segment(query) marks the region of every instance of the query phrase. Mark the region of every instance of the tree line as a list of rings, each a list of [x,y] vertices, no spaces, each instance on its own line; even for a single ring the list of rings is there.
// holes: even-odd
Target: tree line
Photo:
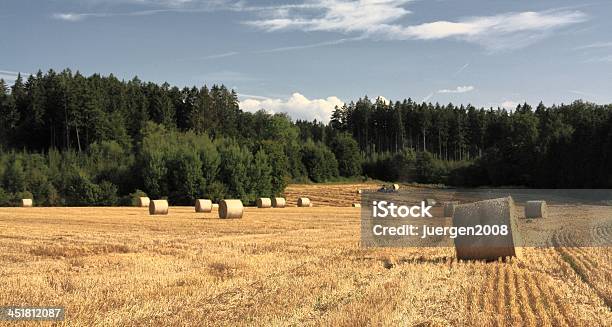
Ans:
[[[20,75],[11,86],[0,80],[0,205],[14,204],[17,199],[31,196],[42,205],[108,205],[129,204],[138,194],[169,198],[174,204],[191,204],[195,198],[206,197],[216,199],[233,196],[252,203],[256,197],[281,194],[289,181],[322,182],[362,176],[385,180],[448,184],[457,186],[512,185],[539,187],[612,187],[612,106],[581,102],[547,107],[540,103],[535,109],[524,103],[511,111],[495,108],[417,103],[410,99],[394,102],[364,98],[335,109],[328,125],[315,121],[292,121],[286,114],[250,113],[241,111],[236,93],[222,85],[182,88],[132,79],[127,81],[97,74],[87,76],[67,70],[58,73],[52,70],[24,78]]]
[[[192,204],[195,198],[239,198],[248,203],[253,203],[257,197],[280,195],[290,180],[322,182],[361,175],[360,156],[357,144],[348,134],[336,133],[327,144],[301,138],[300,128],[285,114],[251,113],[240,110],[236,93],[222,85],[185,88],[171,87],[167,84],[144,83],[137,78],[127,81],[120,80],[113,76],[92,75],[88,77],[67,70],[57,73],[52,70],[46,73],[39,72],[24,80],[20,75],[11,86],[0,80],[0,205],[12,205],[20,198],[33,197],[37,203],[49,205],[110,205],[129,204],[136,196],[146,194],[154,198],[167,197],[173,204]]]
[[[369,175],[384,177],[384,171],[393,173],[394,168],[401,167],[392,177],[431,183],[443,183],[461,186],[502,185],[547,188],[612,188],[612,105],[600,105],[579,101],[566,105],[555,105],[548,107],[541,103],[534,109],[527,103],[521,104],[511,111],[498,108],[478,109],[471,105],[463,106],[417,103],[409,99],[396,102],[387,102],[377,99],[374,103],[365,97],[335,110],[329,126],[336,131],[350,133],[358,143],[360,150],[367,156],[364,168]]]

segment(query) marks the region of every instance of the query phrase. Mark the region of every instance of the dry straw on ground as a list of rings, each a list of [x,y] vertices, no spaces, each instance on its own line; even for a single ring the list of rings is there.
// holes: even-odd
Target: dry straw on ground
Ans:
[[[546,218],[547,216],[547,205],[546,201],[527,201],[525,207],[525,217],[528,218]]]
[[[476,260],[495,260],[499,258],[512,257],[521,257],[522,244],[517,226],[517,219],[514,202],[511,197],[489,200],[456,206],[452,221],[454,227],[475,227],[476,225],[487,226],[507,226],[508,235],[497,235],[481,236],[467,235],[459,236],[454,240],[457,258],[461,259]]]
[[[271,208],[272,206],[272,200],[269,198],[258,198],[256,202],[258,208]]]
[[[299,199],[298,197],[297,206],[300,207],[308,207],[312,206],[312,204],[309,198],[304,197],[300,197]]]
[[[33,200],[31,199],[22,199],[21,202],[21,206],[24,207],[33,207]]]
[[[525,260],[505,262],[462,262],[455,260],[454,248],[360,248],[360,214],[349,205],[358,201],[355,188],[376,189],[377,184],[290,185],[288,200],[307,195],[319,207],[309,211],[291,206],[281,210],[245,209],[246,220],[197,219],[192,207],[174,207],[165,219],[153,219],[141,208],[9,208],[0,208],[0,305],[39,306],[61,306],[66,308],[66,319],[57,326],[290,326],[609,326],[612,316],[608,303],[612,297],[612,248],[526,248]],[[607,217],[611,207],[591,207],[585,216],[585,206],[567,207],[549,206],[549,219],[520,220],[521,225],[544,229],[564,224],[571,228],[583,220],[590,227],[588,215]],[[601,237],[612,235],[612,228],[597,229]]]
[[[219,217],[223,219],[236,218],[242,218],[244,210],[244,208],[241,200],[235,199],[227,199],[225,200],[221,200],[219,206]]]
[[[150,203],[150,198],[148,197],[139,197],[138,200],[138,204],[136,204],[140,207],[149,207]]]
[[[169,205],[167,200],[151,200],[149,206],[149,211],[150,215],[167,215],[169,210]]]
[[[195,203],[195,212],[204,213],[208,213],[212,211],[213,205],[211,200],[207,199],[197,199]]]
[[[283,208],[286,206],[286,202],[285,198],[279,197],[275,197],[271,199],[272,203],[271,203],[274,208]]]

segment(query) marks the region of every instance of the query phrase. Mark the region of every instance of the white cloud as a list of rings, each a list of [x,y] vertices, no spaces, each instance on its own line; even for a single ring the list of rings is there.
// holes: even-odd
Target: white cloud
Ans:
[[[412,39],[431,40],[453,38],[480,44],[491,50],[496,50],[521,47],[532,43],[547,35],[552,30],[585,21],[588,17],[580,11],[554,10],[538,12],[514,12],[490,16],[474,17],[453,21],[437,21],[414,25],[403,25],[396,22],[412,12],[403,7],[411,1],[405,0],[361,0],[357,1],[335,0],[318,0],[313,2],[314,7],[303,10],[298,9],[278,11],[269,11],[269,16],[262,19],[247,21],[247,24],[271,31],[294,29],[306,31],[332,31],[344,33],[359,33],[373,38],[397,40],[407,40]]]
[[[466,93],[475,90],[475,87],[473,86],[459,86],[454,89],[446,89],[438,90],[437,93],[458,93],[456,94],[462,93]]]
[[[516,109],[516,108],[519,104],[518,102],[510,100],[504,100],[500,105],[500,107],[504,108],[508,110],[512,110]]]
[[[240,106],[242,110],[253,112],[263,109],[272,113],[286,113],[294,119],[300,119],[311,120],[316,119],[319,121],[328,122],[335,107],[344,105],[344,102],[337,97],[331,96],[324,99],[309,99],[297,92],[291,95],[288,99],[268,98],[263,99],[260,97],[248,97],[240,101]]]
[[[383,96],[379,96],[371,100],[372,102],[373,103],[377,103],[375,102],[379,100],[383,103],[387,105],[391,102],[386,98]]]

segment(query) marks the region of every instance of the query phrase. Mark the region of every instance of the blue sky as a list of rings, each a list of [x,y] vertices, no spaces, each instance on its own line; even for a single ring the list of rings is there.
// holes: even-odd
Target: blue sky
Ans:
[[[32,73],[38,70],[70,68],[88,74],[97,72],[127,79],[137,75],[144,81],[167,82],[178,86],[223,83],[238,90],[243,109],[252,111],[263,107],[274,112],[287,112],[296,118],[327,120],[334,106],[365,95],[395,100],[411,97],[418,101],[512,107],[521,102],[567,103],[579,98],[599,103],[612,103],[612,19],[612,2],[472,0],[287,0],[283,1],[223,0],[3,0],[0,4],[0,78],[13,82],[16,72]]]

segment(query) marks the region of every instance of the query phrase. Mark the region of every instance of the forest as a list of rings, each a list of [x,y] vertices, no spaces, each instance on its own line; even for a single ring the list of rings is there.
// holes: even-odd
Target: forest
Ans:
[[[14,205],[19,198],[33,197],[38,205],[130,205],[136,196],[146,194],[154,198],[168,198],[172,204],[192,204],[196,198],[239,198],[251,204],[257,197],[279,195],[289,182],[323,182],[367,178],[391,181],[430,183],[458,186],[515,186],[545,188],[612,188],[612,106],[579,101],[547,107],[540,103],[535,109],[525,103],[510,111],[498,108],[476,108],[470,105],[418,103],[410,99],[394,102],[364,97],[335,110],[329,123],[294,120],[284,113],[270,114],[263,109],[254,113],[241,111],[236,91],[219,85],[185,88],[142,81],[137,78],[127,81],[97,74],[87,76],[67,69],[59,73],[52,70],[24,78],[20,75],[11,86],[0,79],[0,206]]]

